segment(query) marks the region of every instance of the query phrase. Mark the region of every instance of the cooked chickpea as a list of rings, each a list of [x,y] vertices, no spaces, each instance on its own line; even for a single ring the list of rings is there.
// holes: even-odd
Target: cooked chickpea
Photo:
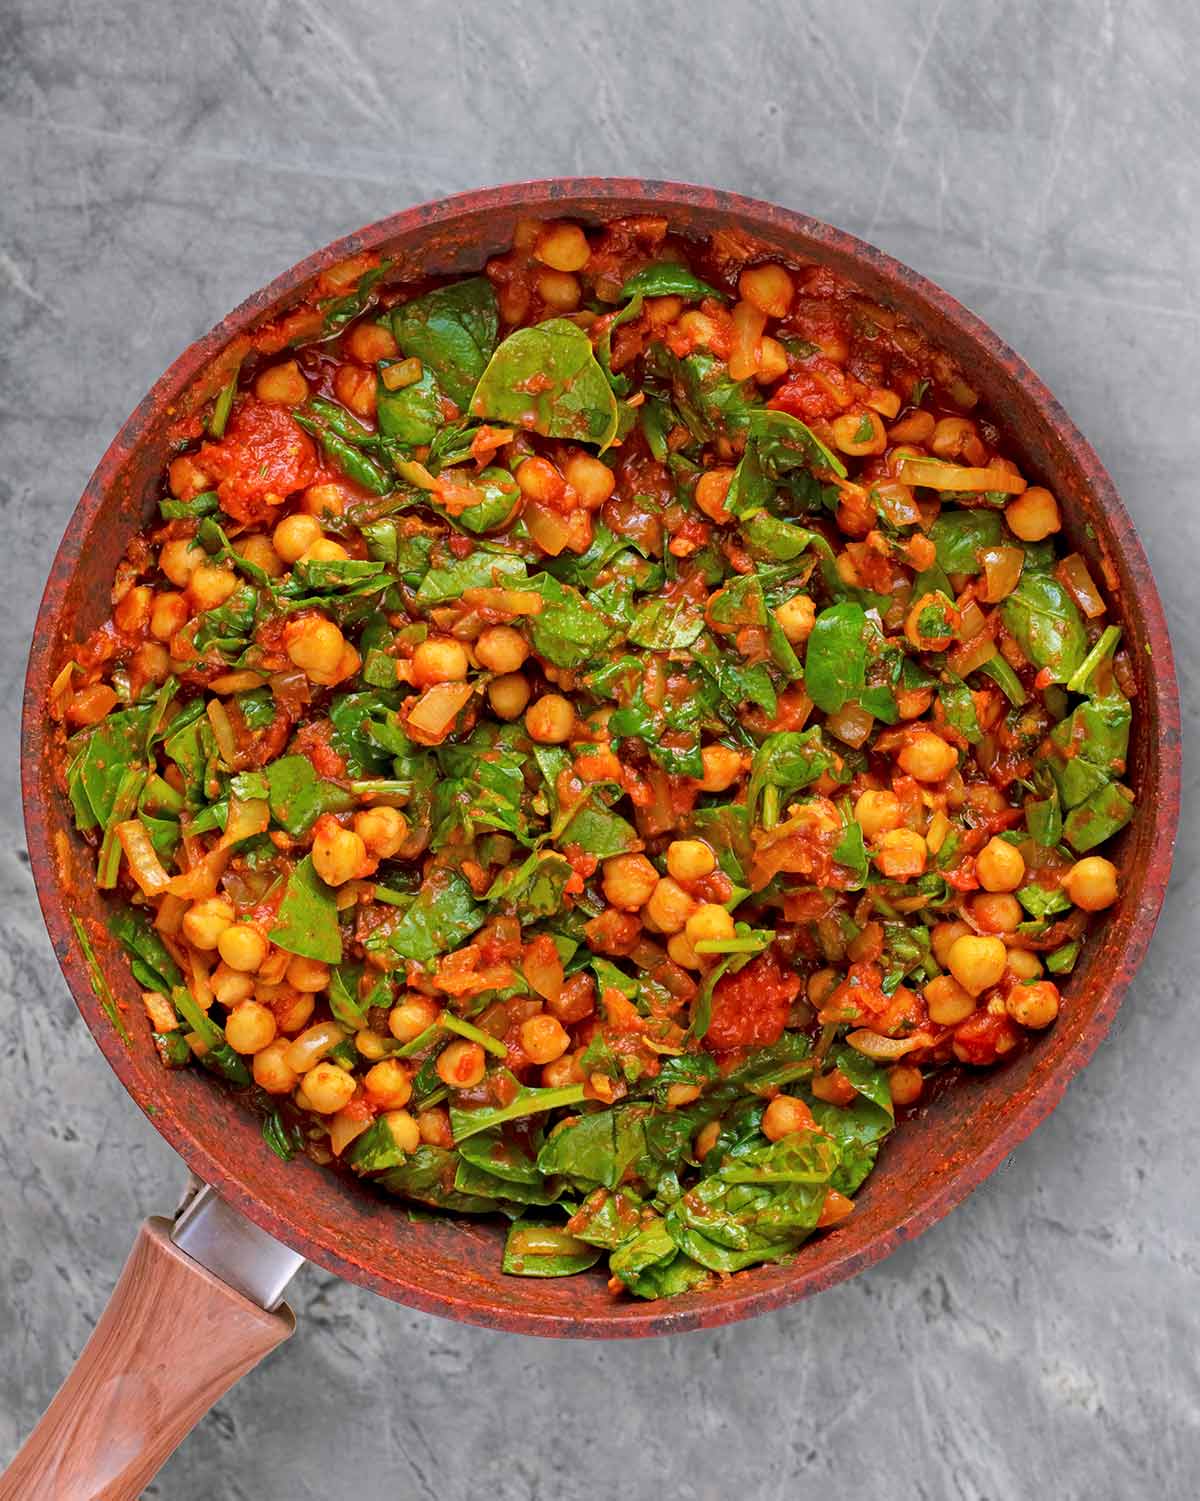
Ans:
[[[667,848],[666,861],[668,873],[679,882],[694,882],[712,873],[717,867],[717,858],[710,846],[699,839],[674,840]]]
[[[380,859],[389,859],[395,856],[403,845],[408,835],[408,824],[403,814],[397,809],[387,806],[382,806],[355,813],[353,820],[353,828],[363,842],[369,854]]]
[[[285,1060],[289,1044],[286,1038],[273,1041],[253,1056],[252,1071],[255,1083],[269,1094],[289,1094],[299,1081],[299,1076]]]
[[[696,970],[703,968],[704,961],[695,949],[684,931],[669,936],[667,943],[667,953],[672,962],[685,969]]]
[[[255,973],[268,955],[269,943],[261,928],[250,923],[238,922],[227,927],[218,935],[217,948],[223,962],[233,969],[243,973]]]
[[[299,561],[313,544],[322,537],[322,528],[316,517],[305,513],[298,513],[282,518],[275,527],[272,536],[273,547],[280,559],[289,564]]]
[[[571,1084],[584,1082],[586,1077],[579,1061],[582,1049],[579,1053],[567,1054],[543,1066],[540,1077],[543,1087],[558,1088]]]
[[[878,840],[875,853],[875,862],[880,872],[889,878],[903,881],[922,875],[925,869],[928,851],[925,838],[915,831],[905,828],[898,828],[883,833]]]
[[[255,982],[252,975],[232,968],[225,963],[221,963],[209,978],[216,999],[227,1008],[231,1008],[240,1002],[250,999],[254,992]]]
[[[415,686],[424,688],[440,683],[465,681],[469,670],[469,659],[465,648],[461,642],[451,637],[430,637],[416,647],[411,660],[411,680]]]
[[[540,502],[552,503],[562,498],[565,486],[564,478],[552,462],[544,457],[534,456],[521,462],[515,473],[518,485],[524,495],[529,499]]]
[[[248,563],[258,567],[271,578],[280,577],[285,570],[283,562],[276,551],[269,538],[261,534],[255,534],[238,539],[232,546],[235,552]]]
[[[971,935],[956,938],[950,950],[948,967],[955,980],[972,996],[976,996],[997,983],[1003,975],[1007,960],[1007,949],[999,937]]]
[[[498,718],[510,722],[520,717],[528,705],[531,695],[529,683],[519,671],[495,677],[488,685],[488,697],[490,706]]]
[[[317,874],[328,886],[339,886],[364,874],[369,865],[365,843],[358,833],[341,827],[332,818],[319,820],[312,847],[313,866]]]
[[[941,1026],[954,1026],[976,1010],[976,999],[951,975],[940,975],[928,982],[923,991],[931,1020]]]
[[[188,606],[183,594],[167,591],[156,593],[151,610],[149,625],[151,635],[160,641],[168,641],[182,629],[189,617]]]
[[[789,371],[787,350],[779,341],[769,336],[764,336],[759,340],[757,359],[757,368],[753,377],[760,385],[767,385],[782,378]]]
[[[889,1089],[893,1105],[902,1107],[913,1104],[919,1099],[923,1091],[923,1076],[919,1068],[911,1065],[898,1064],[887,1071]]]
[[[1039,1030],[1048,1026],[1056,1019],[1060,1006],[1060,995],[1057,987],[1053,982],[1041,980],[1026,984],[1018,984],[1010,990],[1006,999],[1007,1013],[1022,1027]]]
[[[552,1062],[566,1052],[570,1044],[569,1035],[560,1022],[549,1014],[540,1013],[525,1020],[519,1028],[519,1038],[522,1049],[533,1063],[543,1065]]]
[[[183,500],[191,500],[208,489],[209,477],[190,456],[182,455],[171,462],[168,471],[168,476],[171,493],[176,497]]]
[[[312,994],[295,991],[289,991],[272,1002],[280,1032],[292,1035],[298,1034],[306,1028],[311,1020],[315,1009],[315,1002]],[[261,985],[258,989],[258,998],[266,1003]]]
[[[194,570],[188,584],[187,591],[197,613],[220,607],[238,588],[238,580],[232,570],[210,563],[202,563]]]
[[[693,1144],[693,1151],[697,1161],[702,1162],[716,1144],[720,1135],[721,1127],[719,1121],[715,1120],[707,1123],[697,1132]]]
[[[422,1143],[450,1148],[453,1144],[453,1136],[448,1111],[442,1106],[433,1106],[419,1112],[417,1118],[420,1140]]]
[[[660,933],[673,934],[685,928],[688,919],[697,908],[697,902],[670,876],[661,879],[656,885],[643,910],[643,914]]]
[[[307,400],[309,392],[308,384],[295,359],[264,369],[255,380],[255,395],[261,401],[293,407],[301,405]]]
[[[917,780],[928,783],[944,780],[957,765],[958,755],[954,747],[937,735],[930,733],[920,733],[900,750],[898,761],[902,769]]]
[[[398,1059],[386,1058],[374,1064],[367,1072],[363,1081],[364,1089],[370,1102],[381,1110],[399,1109],[407,1104],[412,1094],[412,1084],[410,1072]]]
[[[517,672],[529,656],[529,646],[522,634],[512,626],[498,625],[486,628],[476,640],[474,649],[476,657],[481,666],[490,671],[503,675]]]
[[[994,836],[976,857],[976,872],[984,889],[989,892],[1011,892],[1017,890],[1023,882],[1025,874],[1025,862],[1019,850],[1012,843]]]
[[[90,725],[98,723],[116,706],[119,697],[108,684],[94,683],[76,692],[71,698],[67,707],[67,718],[77,725]]]
[[[1040,541],[1061,529],[1061,519],[1058,505],[1052,493],[1041,486],[1030,486],[1005,507],[1005,519],[1009,527],[1020,540],[1031,543]]]
[[[1028,950],[1009,948],[1008,953],[1008,970],[1019,980],[1037,979],[1044,973],[1044,967],[1038,955]]]
[[[733,468],[721,467],[705,470],[697,480],[693,491],[696,507],[719,526],[728,523],[734,519],[726,508],[725,502],[734,474]]]
[[[816,609],[813,600],[807,595],[800,593],[793,596],[776,607],[774,611],[775,618],[787,639],[792,644],[800,644],[806,641],[811,634],[815,623]]]
[[[289,960],[285,972],[286,984],[301,992],[315,994],[323,990],[328,986],[330,978],[330,967],[323,962],[299,955],[292,955]]]
[[[375,372],[351,365],[338,366],[334,379],[334,391],[338,400],[360,418],[374,418],[377,402]]]
[[[361,1057],[372,1063],[376,1062],[388,1056],[391,1049],[387,1038],[370,1028],[364,1028],[355,1033],[354,1038],[355,1047]]]
[[[325,482],[307,487],[301,496],[300,505],[302,512],[317,519],[341,517],[346,507],[347,497],[344,487],[339,483]]]
[[[417,1119],[404,1109],[389,1109],[379,1118],[385,1123],[397,1149],[406,1154],[416,1151],[422,1140],[421,1128]]]
[[[311,563],[345,561],[350,557],[346,548],[331,538],[320,536],[305,551],[300,562]]]
[[[275,1040],[277,1029],[276,1018],[270,1009],[252,1000],[246,1000],[236,1005],[228,1015],[225,1025],[225,1039],[234,1052],[245,1055],[258,1054]]]
[[[319,615],[309,615],[290,621],[284,631],[284,646],[289,659],[314,682],[331,684],[336,681],[347,643],[339,627],[333,622]]]
[[[1024,914],[1018,899],[1009,892],[982,892],[976,894],[971,901],[971,913],[978,925],[987,932],[998,933],[1014,932],[1024,919]]]
[[[612,857],[604,862],[602,884],[604,895],[609,904],[623,911],[637,911],[649,901],[660,880],[659,873],[647,858],[640,854],[626,854]]]
[[[615,487],[615,475],[612,469],[597,458],[585,453],[578,453],[571,456],[564,465],[563,474],[567,482],[575,491],[580,505],[590,511],[599,509],[610,497]]]
[[[668,1086],[665,1103],[668,1109],[677,1109],[693,1102],[700,1097],[701,1091],[699,1085],[678,1083]]]
[[[185,938],[194,948],[204,951],[216,950],[221,935],[234,921],[235,915],[233,906],[224,898],[213,896],[194,903],[182,919],[182,931]]]
[[[713,903],[703,903],[685,922],[685,935],[694,946],[705,941],[717,941],[733,938],[735,931],[735,923],[733,917],[723,906]]]
[[[709,745],[702,748],[703,775],[699,783],[701,791],[712,793],[725,791],[736,781],[743,771],[743,759],[740,753],[724,745]]]
[[[863,456],[883,453],[887,445],[887,435],[883,422],[877,413],[868,409],[844,413],[834,418],[830,425],[835,446],[842,452],[852,456]]]
[[[1085,911],[1092,912],[1102,910],[1114,904],[1118,898],[1118,870],[1112,862],[1102,856],[1088,856],[1075,863],[1062,881],[1063,888],[1073,904]]]
[[[859,796],[854,807],[854,818],[861,828],[866,839],[873,840],[885,833],[900,827],[903,817],[899,799],[889,790],[868,789]]]
[[[113,620],[119,630],[129,633],[136,633],[142,630],[149,621],[152,597],[152,591],[148,586],[140,585],[129,589],[115,606],[113,612]]]
[[[571,736],[575,720],[574,712],[571,702],[562,695],[551,693],[538,698],[528,709],[525,716],[525,727],[532,740],[545,744],[561,744]]]
[[[148,682],[163,682],[171,671],[171,659],[167,649],[156,641],[145,641],[133,655],[130,663],[133,674]]]
[[[590,248],[583,230],[577,225],[565,221],[545,225],[536,240],[533,253],[536,259],[556,271],[573,273],[582,269],[590,257]]]
[[[394,358],[398,352],[398,347],[390,329],[380,323],[357,323],[343,340],[347,352],[353,359],[365,365],[373,365],[382,360]]]
[[[738,283],[739,296],[769,317],[784,318],[790,309],[794,294],[794,287],[790,273],[782,266],[775,264],[766,264],[748,268],[741,273]]]
[[[322,1060],[304,1075],[302,1087],[309,1107],[320,1114],[332,1115],[346,1106],[355,1093],[356,1085],[353,1076],[333,1062]]]
[[[436,1073],[443,1083],[454,1089],[463,1089],[472,1087],[481,1081],[485,1073],[486,1059],[483,1047],[477,1043],[463,1039],[451,1042],[438,1056],[435,1067]]]
[[[158,566],[168,580],[180,588],[186,587],[197,568],[207,560],[207,554],[200,545],[189,539],[176,539],[164,543],[159,554]]]
[[[942,968],[948,968],[950,950],[958,938],[969,935],[972,931],[969,925],[960,919],[936,923],[931,933],[931,945],[935,959]]]
[[[540,298],[548,307],[560,312],[570,312],[578,308],[582,294],[578,279],[571,273],[547,268],[537,276],[536,288]]]
[[[390,1009],[388,1020],[389,1031],[398,1042],[405,1044],[413,1041],[435,1023],[440,1013],[433,1001],[418,995],[410,995]]]
[[[763,1114],[760,1128],[769,1141],[775,1142],[795,1132],[815,1129],[815,1123],[811,1110],[803,1100],[781,1093],[769,1103]]]

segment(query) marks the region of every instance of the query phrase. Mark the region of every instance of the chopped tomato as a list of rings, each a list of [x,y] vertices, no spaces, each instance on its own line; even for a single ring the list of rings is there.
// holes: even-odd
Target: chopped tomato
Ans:
[[[714,988],[711,1020],[704,1042],[709,1051],[723,1051],[739,1047],[762,1046],[776,1042],[784,1030],[790,1008],[802,988],[800,976],[783,965],[771,950],[753,959],[737,973],[724,976]]]
[[[222,441],[203,445],[198,456],[199,465],[218,480],[217,493],[222,509],[236,520],[248,523],[263,521],[286,497],[318,480],[319,465],[315,446],[307,434],[295,423],[287,409],[246,396],[235,405]]]

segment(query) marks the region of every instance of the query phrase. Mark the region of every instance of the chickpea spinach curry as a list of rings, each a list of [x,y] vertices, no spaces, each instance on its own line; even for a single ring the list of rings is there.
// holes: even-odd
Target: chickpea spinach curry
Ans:
[[[958,369],[916,329],[822,266],[766,263],[735,233],[683,243],[656,217],[599,226],[527,222],[483,274],[447,284],[400,285],[371,257],[326,272],[309,302],[249,340],[240,369],[184,424],[156,521],[132,541],[115,577],[112,619],[77,647],[53,686],[65,787],[95,860],[165,1065],[202,1064],[255,1096],[272,1149],[342,1163],[397,1196],[450,1211],[510,1217],[504,1269],[520,1276],[565,1276],[608,1258],[613,1290],[660,1298],[795,1252],[809,1234],[844,1219],[896,1118],[943,1065],[990,1066],[1055,1019],[1089,919],[1117,898],[1118,870],[1095,849],[1127,823],[1131,671],[1082,556],[1055,546],[1061,517],[1053,494],[1024,480]]]

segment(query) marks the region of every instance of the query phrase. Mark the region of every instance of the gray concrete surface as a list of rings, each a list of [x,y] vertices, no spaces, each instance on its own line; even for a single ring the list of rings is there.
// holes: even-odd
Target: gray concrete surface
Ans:
[[[1166,598],[1193,720],[1200,640],[1195,624],[1197,557],[1198,97],[1188,67],[1200,30],[1188,0],[784,3],[495,3],[237,0],[7,0],[0,12],[2,379],[0,386],[0,703],[5,735],[0,785],[0,1460],[12,1452],[94,1324],[140,1217],[173,1204],[181,1166],[125,1097],[78,1020],[43,934],[23,846],[17,779],[17,695],[37,599],[55,543],[90,470],[134,402],[175,355],[250,290],[334,235],[418,200],[484,183],[556,173],[633,173],[712,182],[808,211],[864,235],[941,282],[995,326],[1045,377],[1101,451],[1141,530]],[[1192,804],[1159,937],[1111,1037],[1055,1116],[959,1212],[881,1267],[810,1303],[738,1328],[634,1346],[542,1343],[460,1327],[401,1309],[311,1269],[296,1286],[299,1334],[213,1411],[146,1494],[171,1501],[436,1498],[726,1497],[1092,1498],[1192,1498],[1200,1489],[1200,1263],[1196,1136],[1197,838]]]

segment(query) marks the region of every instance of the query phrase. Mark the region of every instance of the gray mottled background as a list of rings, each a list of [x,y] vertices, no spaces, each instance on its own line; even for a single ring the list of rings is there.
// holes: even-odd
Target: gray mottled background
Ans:
[[[103,1065],[62,984],[38,916],[23,847],[17,779],[17,701],[29,633],[50,555],[88,474],[135,401],[176,354],[252,289],[333,236],[416,201],[472,186],[554,173],[646,174],[714,184],[779,201],[864,235],[950,288],[1032,361],[1098,447],[1139,526],[1167,600],[1186,695],[1195,703],[1197,590],[1198,96],[1188,65],[1200,32],[1192,4],[842,0],[836,4],[599,0],[590,5],[378,0],[67,0],[6,0],[0,10],[2,381],[0,385],[0,703],[5,735],[0,773],[0,1460],[13,1451],[93,1326],[141,1216],[173,1205],[182,1170]],[[176,1501],[250,1501],[352,1494],[360,1501],[481,1495],[509,1498],[782,1496],[960,1498],[1192,1498],[1200,1488],[1200,1258],[1196,1158],[1196,829],[1186,823],[1172,891],[1153,951],[1107,1044],[1056,1114],[960,1211],[880,1267],[812,1302],[741,1327],[637,1345],[543,1343],[461,1327],[401,1309],[311,1269],[295,1288],[299,1333],[212,1412],[147,1494]]]

